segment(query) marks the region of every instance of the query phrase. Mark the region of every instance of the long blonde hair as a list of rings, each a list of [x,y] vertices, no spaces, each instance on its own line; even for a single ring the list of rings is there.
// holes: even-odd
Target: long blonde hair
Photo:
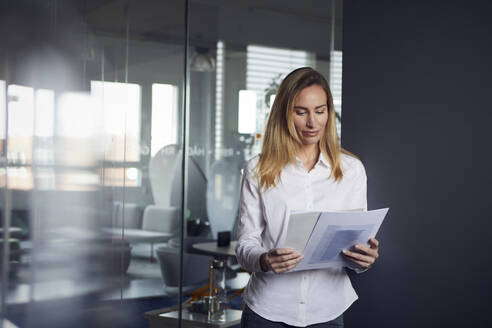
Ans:
[[[319,143],[320,151],[329,161],[331,168],[331,175],[326,178],[334,177],[335,181],[341,181],[343,174],[340,163],[341,153],[358,158],[340,146],[336,128],[336,119],[331,91],[325,78],[317,71],[309,67],[302,67],[291,72],[285,77],[280,86],[272,107],[265,130],[261,154],[257,166],[257,176],[260,182],[260,188],[268,189],[275,186],[280,180],[281,171],[287,164],[296,162],[296,154],[302,143],[295,128],[293,117],[293,108],[296,97],[301,90],[312,85],[318,85],[323,88],[327,96],[328,114],[328,119],[323,136]]]

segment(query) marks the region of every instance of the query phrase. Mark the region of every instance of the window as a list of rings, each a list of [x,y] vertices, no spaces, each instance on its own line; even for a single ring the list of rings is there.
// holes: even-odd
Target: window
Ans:
[[[256,122],[255,131],[259,133],[263,131],[275,94],[283,77],[291,71],[297,68],[307,66],[315,67],[315,55],[306,51],[276,48],[254,45],[248,45],[247,50],[247,67],[246,80],[247,90],[251,91],[256,93],[256,113],[251,113],[250,116],[256,116]]]
[[[224,78],[225,74],[224,69],[225,49],[225,45],[223,41],[219,40],[217,43],[216,66],[216,86],[215,109],[215,137],[214,142],[215,158],[217,161],[220,157],[221,151],[223,144],[223,131],[224,127],[223,118],[224,85]]]
[[[5,140],[6,140],[6,106],[5,108],[6,100],[6,85],[5,81],[0,80],[0,141]],[[3,142],[1,142],[0,154],[3,154]]]
[[[103,130],[105,137],[104,158],[106,161],[127,162],[137,162],[140,158],[140,119],[141,97],[141,88],[138,84],[95,81],[91,81],[91,93],[102,110],[103,114]]]
[[[256,132],[256,101],[257,97],[255,91],[247,90],[240,90],[239,95],[239,104],[238,127],[238,132],[241,134],[252,134]]]
[[[7,144],[7,159],[10,164],[18,164],[23,165],[32,163],[33,143],[34,109],[34,92],[33,88],[13,84],[8,86],[7,90],[8,104],[8,116],[7,129],[8,133]]]
[[[151,156],[153,156],[164,146],[177,143],[177,128],[178,124],[177,111],[178,103],[177,99],[178,95],[178,89],[176,86],[168,84],[160,84],[154,83],[152,86],[152,115],[151,138]]]
[[[339,138],[341,135],[341,124],[340,120],[341,116],[342,94],[342,63],[343,55],[342,51],[331,51],[330,60],[330,73],[329,82],[332,93],[333,100],[336,114],[337,114],[338,118],[336,122],[336,126]]]
[[[97,104],[97,108],[102,112],[102,133],[104,137],[103,153],[104,165],[102,172],[102,177],[103,185],[110,186],[120,186],[135,187],[141,185],[140,156],[141,92],[141,88],[139,84],[98,81],[91,81],[91,93]]]

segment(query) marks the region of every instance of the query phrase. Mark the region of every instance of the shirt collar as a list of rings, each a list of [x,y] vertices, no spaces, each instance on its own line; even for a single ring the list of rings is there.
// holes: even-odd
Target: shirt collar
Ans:
[[[330,163],[327,158],[326,158],[322,152],[320,152],[320,154],[319,158],[318,163],[320,163],[324,165],[328,168],[330,167]]]
[[[329,162],[327,158],[324,156],[322,152],[321,151],[317,162],[315,165],[316,166],[319,164],[321,164],[328,168],[330,168],[331,167]],[[298,156],[296,156],[296,161],[297,165],[301,166],[303,165],[302,162]]]

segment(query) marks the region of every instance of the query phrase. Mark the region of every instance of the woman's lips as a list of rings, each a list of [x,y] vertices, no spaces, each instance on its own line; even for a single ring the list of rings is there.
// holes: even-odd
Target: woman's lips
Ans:
[[[303,131],[303,135],[309,137],[314,137],[318,135],[319,131]]]

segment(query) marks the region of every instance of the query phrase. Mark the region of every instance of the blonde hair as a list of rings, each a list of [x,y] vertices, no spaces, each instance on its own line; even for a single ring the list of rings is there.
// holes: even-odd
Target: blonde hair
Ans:
[[[320,152],[327,158],[332,169],[329,178],[333,176],[338,183],[344,176],[340,165],[342,153],[358,158],[340,146],[336,128],[336,119],[331,91],[325,78],[317,71],[309,67],[304,67],[295,70],[288,74],[282,82],[274,101],[266,126],[261,154],[256,167],[261,189],[267,189],[275,186],[280,180],[281,171],[287,164],[296,162],[296,154],[302,143],[295,128],[293,117],[293,108],[296,97],[301,90],[312,85],[318,85],[323,88],[327,96],[328,114],[328,119],[323,136],[319,143]]]

